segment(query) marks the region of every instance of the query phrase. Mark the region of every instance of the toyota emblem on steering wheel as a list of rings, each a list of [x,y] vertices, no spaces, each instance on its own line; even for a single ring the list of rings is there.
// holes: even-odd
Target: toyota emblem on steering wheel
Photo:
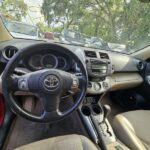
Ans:
[[[57,77],[53,75],[49,75],[45,77],[47,78],[44,79],[44,87],[49,90],[51,90],[56,89],[59,85],[59,81],[58,77]]]

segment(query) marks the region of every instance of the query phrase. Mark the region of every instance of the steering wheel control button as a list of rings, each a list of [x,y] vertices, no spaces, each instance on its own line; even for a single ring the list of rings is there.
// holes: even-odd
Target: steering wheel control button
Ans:
[[[78,79],[77,78],[73,78],[73,87],[78,87],[79,83],[78,84]]]
[[[72,88],[78,88],[79,84],[79,80],[78,79],[75,75],[71,75],[72,79]]]
[[[19,79],[18,82],[18,86],[19,90],[23,90],[24,91],[28,90],[28,83],[27,79]]]
[[[60,83],[58,77],[54,75],[49,75],[45,77],[43,82],[43,86],[46,90],[50,91],[54,91],[55,90],[59,87]]]

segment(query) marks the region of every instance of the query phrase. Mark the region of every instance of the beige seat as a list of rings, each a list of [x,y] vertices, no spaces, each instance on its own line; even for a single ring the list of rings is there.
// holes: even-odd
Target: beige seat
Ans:
[[[16,150],[98,150],[98,148],[87,138],[83,136],[79,135],[68,135],[66,136],[62,136],[51,138],[44,140],[43,140],[26,145],[15,149]]]
[[[132,111],[120,114],[116,116],[113,122],[113,127],[116,134],[118,138],[132,150],[150,150],[150,111],[140,110],[136,111]]]

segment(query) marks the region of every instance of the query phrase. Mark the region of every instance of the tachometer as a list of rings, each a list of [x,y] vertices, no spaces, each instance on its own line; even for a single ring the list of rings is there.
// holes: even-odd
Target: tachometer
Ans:
[[[65,69],[67,66],[67,60],[63,57],[57,57],[58,61],[58,63],[57,68],[60,69]]]
[[[34,55],[29,59],[29,63],[30,67],[34,69],[34,70],[38,70],[42,69],[41,61],[42,55]]]
[[[56,56],[49,54],[48,55],[44,55],[41,61],[42,64],[44,68],[56,68],[57,64],[58,64],[58,60],[57,60]]]

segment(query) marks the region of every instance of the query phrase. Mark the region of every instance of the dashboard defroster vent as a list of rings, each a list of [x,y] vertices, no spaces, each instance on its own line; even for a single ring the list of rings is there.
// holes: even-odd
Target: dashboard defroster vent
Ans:
[[[88,57],[97,58],[96,52],[92,51],[86,51],[85,49],[84,53],[85,51],[85,56]]]
[[[107,53],[105,53],[99,52],[101,60],[102,59],[109,59],[109,57]]]
[[[18,51],[18,49],[17,48],[12,46],[10,46],[6,47],[3,51],[3,55],[5,59],[10,60]]]

